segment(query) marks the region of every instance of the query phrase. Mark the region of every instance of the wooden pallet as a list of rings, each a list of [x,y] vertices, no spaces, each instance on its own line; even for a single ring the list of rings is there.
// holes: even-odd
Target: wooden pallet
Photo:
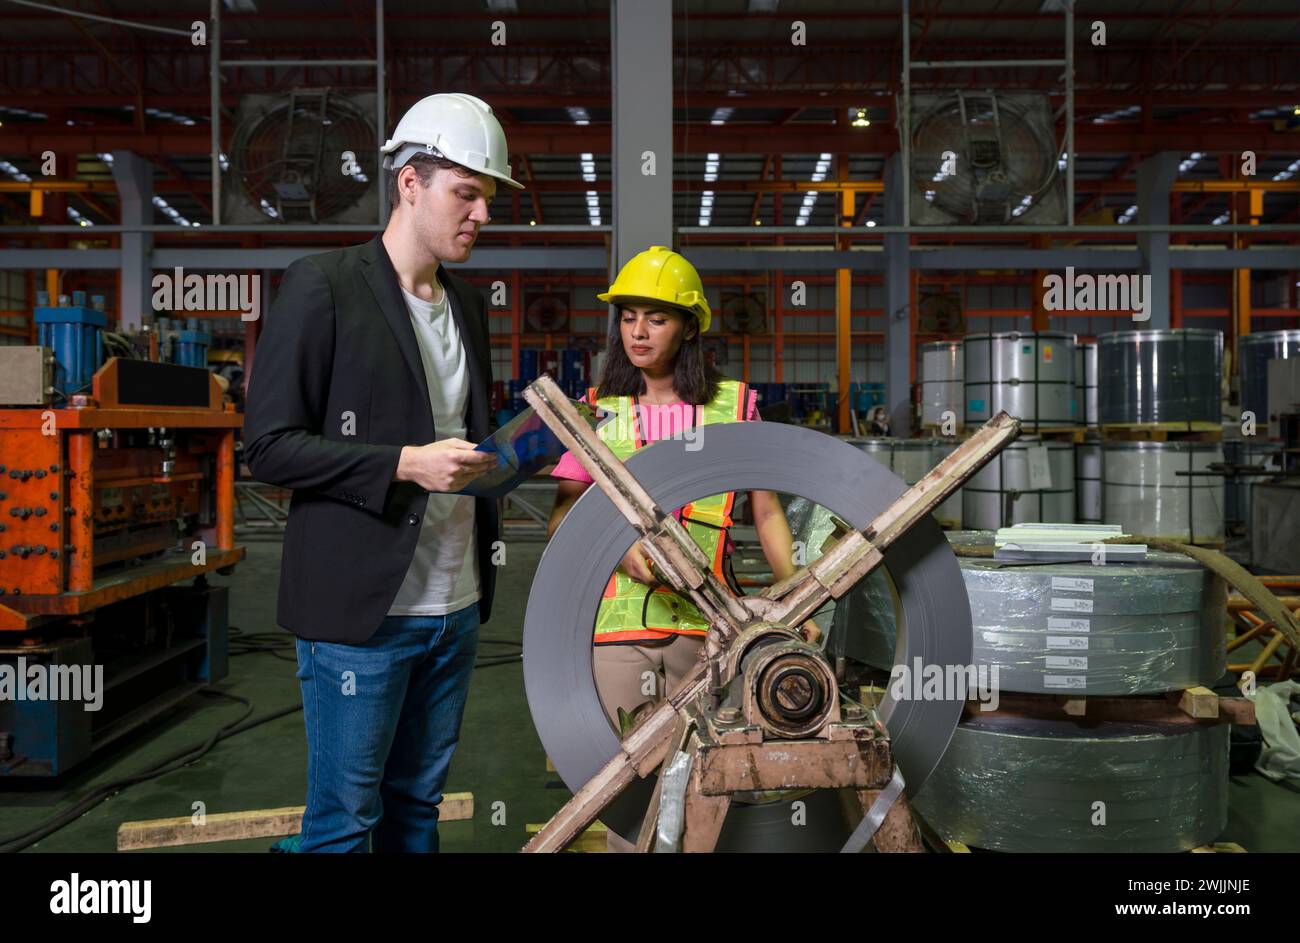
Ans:
[[[949,440],[958,440],[964,437],[965,433],[965,427],[960,424],[957,425],[953,434],[949,435],[944,432],[941,424],[927,423],[923,423],[921,427],[921,437],[946,439]]]
[[[1222,424],[1199,421],[1190,423],[1178,422],[1152,423],[1124,423],[1101,426],[1101,439],[1112,441],[1152,441],[1156,442],[1175,441],[1202,442],[1222,442]]]
[[[1090,721],[1125,721],[1182,724],[1223,723],[1255,725],[1254,702],[1244,697],[1221,697],[1207,688],[1198,686],[1161,695],[1083,696],[1000,692],[997,711],[981,712],[979,702],[968,702],[966,710],[972,716],[1015,716],[1045,719],[1084,718]]]
[[[1021,436],[1037,436],[1046,441],[1052,441],[1076,443],[1084,442],[1090,429],[1084,426],[1056,427],[1040,427],[1036,428],[1029,424],[1024,424],[1021,430]]]
[[[923,830],[922,834],[933,851],[941,853],[972,853],[975,849],[957,840],[944,838],[935,831],[932,835]],[[1188,849],[1187,853],[1247,853],[1247,849],[1235,842],[1216,842]]]

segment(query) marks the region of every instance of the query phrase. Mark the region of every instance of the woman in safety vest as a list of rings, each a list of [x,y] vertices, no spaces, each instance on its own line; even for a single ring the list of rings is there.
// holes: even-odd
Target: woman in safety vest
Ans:
[[[610,289],[597,297],[618,307],[617,317],[610,323],[605,359],[598,385],[587,392],[587,401],[616,414],[596,431],[622,461],[639,448],[661,438],[685,438],[689,442],[707,424],[757,420],[756,397],[747,384],[722,377],[705,359],[701,337],[712,321],[699,273],[682,255],[658,245],[636,255],[622,268]],[[612,723],[620,730],[620,708],[626,721],[644,703],[657,701],[669,694],[696,663],[709,625],[691,601],[672,592],[657,579],[638,542],[630,549],[607,584],[594,627],[593,669],[598,692]],[[733,492],[694,501],[676,512],[681,522],[712,562],[713,571],[726,580]],[[759,541],[776,580],[794,573],[791,532],[776,494],[765,490],[749,492]],[[552,473],[561,479],[549,526],[551,534],[592,480],[575,458],[567,453]]]

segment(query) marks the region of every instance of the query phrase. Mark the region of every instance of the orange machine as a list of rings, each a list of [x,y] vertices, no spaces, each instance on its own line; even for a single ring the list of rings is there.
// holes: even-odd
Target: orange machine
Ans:
[[[53,775],[202,686],[226,675],[226,591],[207,585],[207,572],[228,571],[245,553],[234,545],[234,442],[243,418],[223,401],[220,385],[205,368],[114,357],[94,374],[92,395],[70,394],[64,403],[0,408],[0,775]],[[17,688],[19,669],[46,678],[59,666],[99,669],[105,677],[99,707],[53,699],[48,688],[39,699]],[[161,675],[167,690],[161,694],[140,680],[150,672]]]

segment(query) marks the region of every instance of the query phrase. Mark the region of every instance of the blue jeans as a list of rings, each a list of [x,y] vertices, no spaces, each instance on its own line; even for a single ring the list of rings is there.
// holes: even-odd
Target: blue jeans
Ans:
[[[477,603],[448,615],[387,617],[373,637],[361,645],[297,640],[297,651],[308,746],[308,795],[302,826],[301,852],[437,852],[438,807],[457,740],[475,660],[479,624]]]

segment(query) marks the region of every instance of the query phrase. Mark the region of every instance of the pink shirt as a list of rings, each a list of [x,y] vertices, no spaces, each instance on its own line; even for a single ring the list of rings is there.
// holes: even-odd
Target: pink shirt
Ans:
[[[683,403],[661,405],[642,404],[638,416],[646,421],[637,423],[644,436],[648,430],[650,442],[679,435],[691,426],[692,419],[690,411],[696,408]],[[591,483],[592,479],[572,454],[566,452],[551,473],[553,477]],[[745,421],[759,421],[756,391],[749,389]]]

